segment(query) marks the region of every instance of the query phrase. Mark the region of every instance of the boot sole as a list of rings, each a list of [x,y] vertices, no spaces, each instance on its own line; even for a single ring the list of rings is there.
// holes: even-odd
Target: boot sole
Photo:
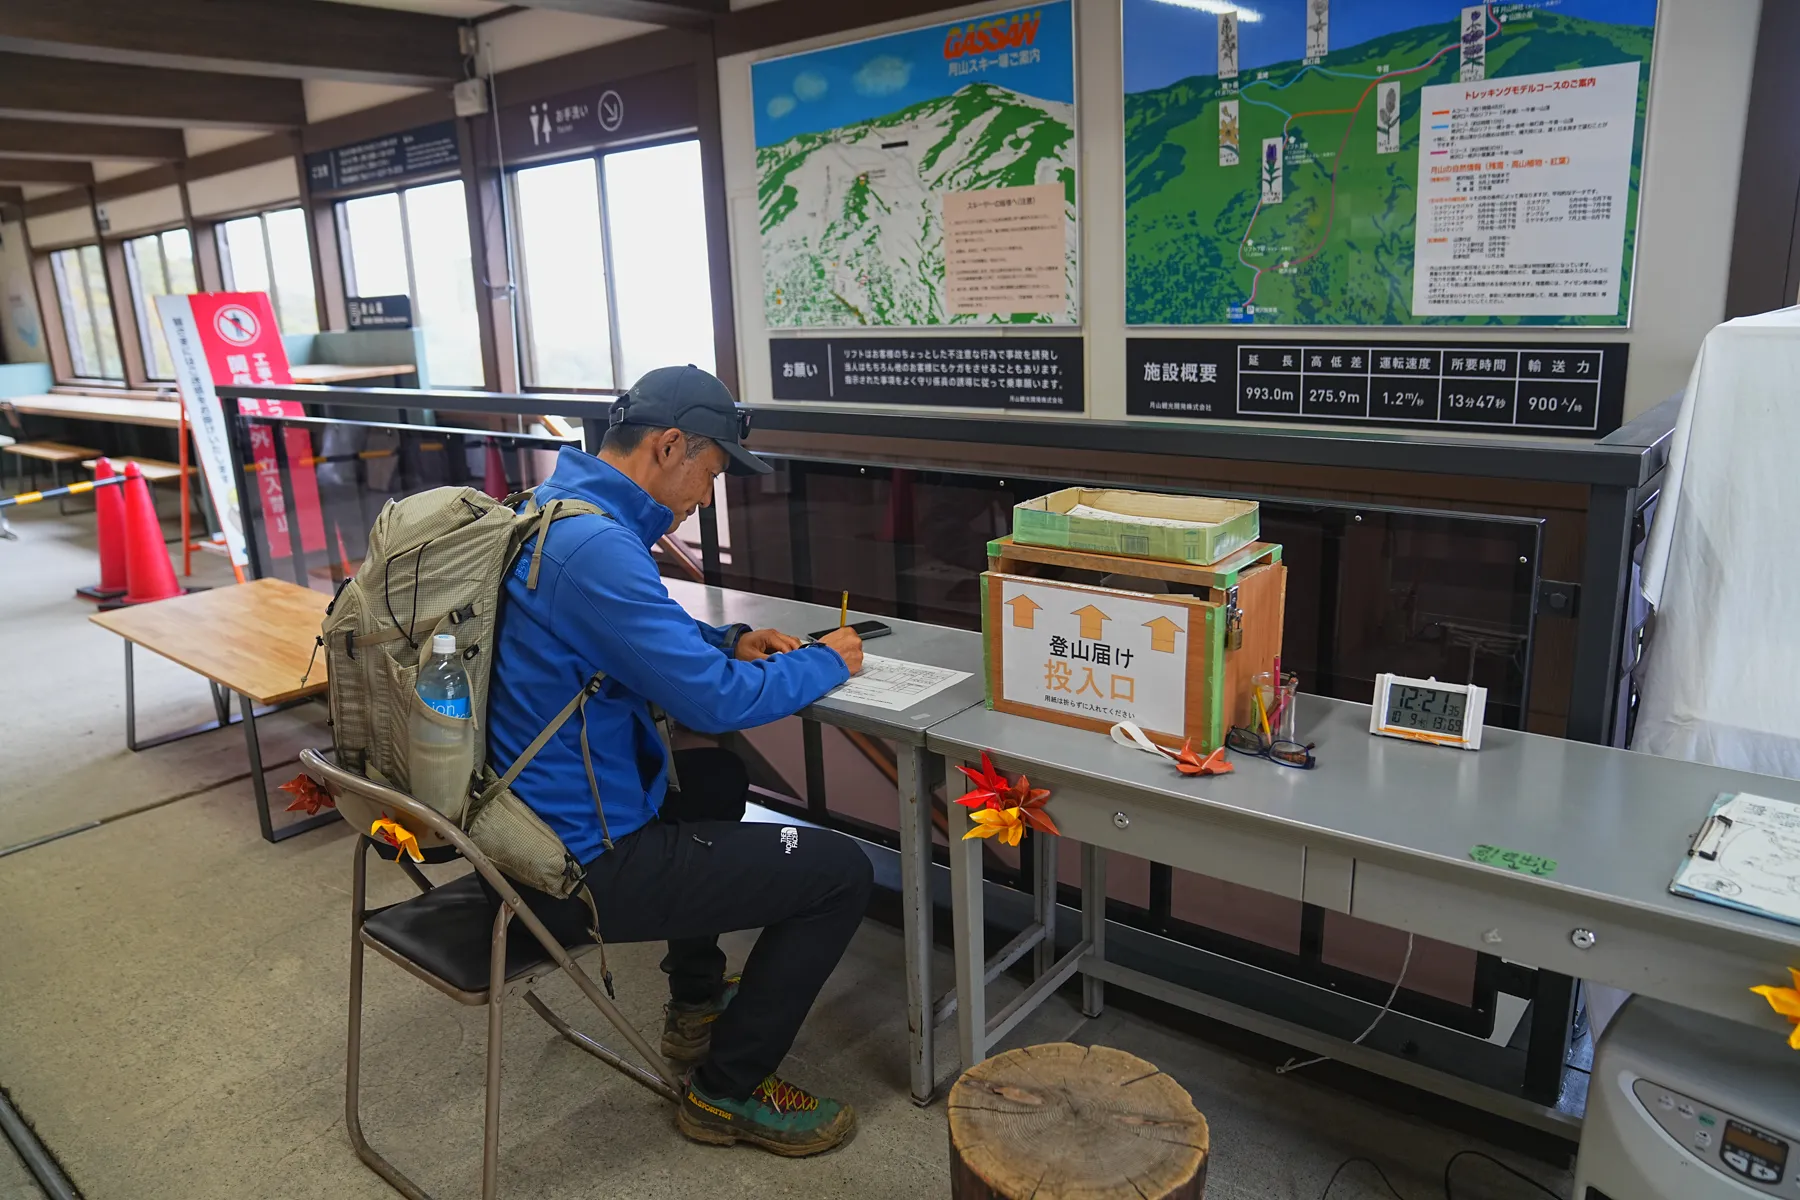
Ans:
[[[729,1146],[742,1142],[782,1157],[799,1158],[821,1154],[841,1147],[852,1141],[858,1128],[854,1118],[841,1137],[826,1143],[798,1145],[761,1137],[751,1132],[737,1133],[691,1122],[684,1107],[677,1112],[677,1126],[681,1133],[692,1141],[710,1145]]]

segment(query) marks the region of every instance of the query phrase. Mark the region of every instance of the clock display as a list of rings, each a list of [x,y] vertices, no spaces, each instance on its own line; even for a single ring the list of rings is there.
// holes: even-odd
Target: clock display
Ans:
[[[1458,737],[1463,736],[1466,708],[1466,696],[1460,692],[1403,684],[1396,681],[1389,689],[1385,723],[1388,727]]]

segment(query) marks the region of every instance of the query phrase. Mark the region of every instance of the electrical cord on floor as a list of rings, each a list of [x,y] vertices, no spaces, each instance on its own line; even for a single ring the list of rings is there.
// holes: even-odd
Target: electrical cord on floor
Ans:
[[[1409,969],[1415,946],[1415,936],[1409,933],[1406,952],[1400,973],[1385,1003],[1366,1029],[1352,1041],[1350,1045],[1360,1045],[1375,1029],[1386,1015],[1390,1012]],[[1276,1075],[1284,1075],[1292,1071],[1329,1060],[1331,1056],[1322,1055],[1297,1063],[1292,1058],[1276,1069]]]
[[[1490,1155],[1477,1150],[1465,1149],[1452,1155],[1445,1165],[1443,1180],[1445,1200],[1454,1200],[1451,1185],[1451,1169],[1457,1161],[1465,1157],[1471,1157],[1484,1160],[1510,1174],[1532,1187],[1555,1200],[1562,1200],[1559,1194],[1543,1184]]]
[[[1371,1168],[1397,1200],[1405,1200],[1380,1166],[1371,1159],[1360,1157],[1354,1157],[1345,1160],[1336,1168],[1320,1195],[1320,1200],[1326,1200],[1339,1175],[1347,1168],[1356,1164],[1364,1164]]]
[[[1488,1162],[1555,1200],[1563,1200],[1559,1194],[1543,1184],[1481,1150],[1465,1149],[1452,1155],[1445,1164],[1443,1179],[1444,1200],[1456,1200],[1451,1185],[1452,1169],[1456,1162],[1465,1157],[1477,1158]],[[1372,1169],[1396,1200],[1405,1200],[1379,1164],[1367,1157],[1353,1157],[1342,1161],[1334,1171],[1319,1196],[1319,1200],[1328,1200],[1330,1192],[1344,1171],[1353,1165],[1362,1164]]]

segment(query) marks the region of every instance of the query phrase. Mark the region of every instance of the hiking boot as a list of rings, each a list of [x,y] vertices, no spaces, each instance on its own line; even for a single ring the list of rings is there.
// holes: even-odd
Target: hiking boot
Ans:
[[[770,1074],[747,1099],[735,1100],[710,1096],[690,1077],[677,1114],[677,1126],[688,1139],[706,1144],[731,1145],[742,1140],[782,1156],[800,1157],[822,1153],[851,1140],[857,1125],[853,1108],[835,1100],[816,1097]]]
[[[665,1008],[665,1025],[662,1037],[661,1050],[663,1057],[677,1067],[693,1066],[704,1060],[709,1053],[713,1025],[736,994],[741,976],[735,974],[725,978],[723,990],[714,1000],[696,1005],[670,1003]]]

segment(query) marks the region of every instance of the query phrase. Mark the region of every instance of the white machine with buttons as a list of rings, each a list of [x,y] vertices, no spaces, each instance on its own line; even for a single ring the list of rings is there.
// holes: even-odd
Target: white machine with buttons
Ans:
[[[1574,1200],[1751,1200],[1757,1196],[1800,1200],[1800,1054],[1788,1049],[1781,1035],[1637,996],[1628,1001],[1605,1031],[1596,1054],[1575,1175]]]

